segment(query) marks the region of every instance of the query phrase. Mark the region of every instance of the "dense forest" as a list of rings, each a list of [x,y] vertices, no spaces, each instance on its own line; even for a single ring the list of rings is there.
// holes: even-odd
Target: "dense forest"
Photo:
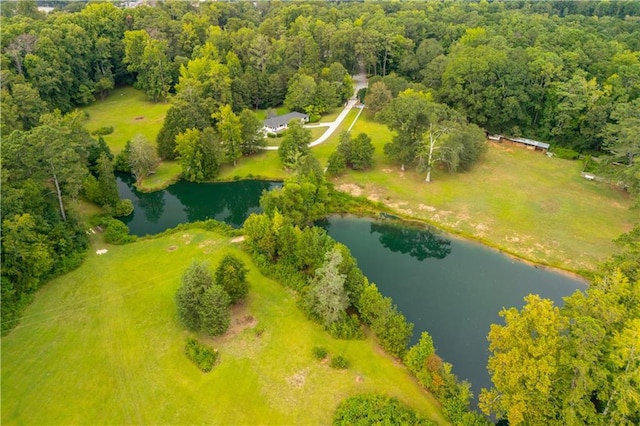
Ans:
[[[430,171],[431,153],[406,149],[414,142],[403,121],[413,113],[428,112],[416,134],[425,134],[429,122],[447,121],[460,137],[459,145],[471,156],[447,160],[450,167],[468,167],[482,149],[465,143],[484,131],[545,141],[567,152],[597,157],[598,172],[637,195],[640,191],[640,3],[635,1],[597,2],[533,1],[490,2],[191,2],[171,0],[126,9],[113,3],[59,2],[49,15],[39,12],[34,1],[1,2],[1,16],[2,258],[2,332],[14,327],[22,309],[43,282],[80,264],[89,242],[80,215],[69,201],[85,196],[116,216],[131,209],[117,198],[113,168],[127,169],[139,177],[146,175],[155,158],[179,159],[189,181],[215,178],[219,165],[258,152],[260,124],[252,110],[283,106],[315,116],[343,103],[353,93],[352,75],[364,71],[369,75],[369,87],[361,99],[398,134],[384,151],[401,164],[409,163]],[[496,387],[480,396],[482,409],[518,424],[637,423],[640,419],[638,276],[638,229],[619,239],[626,252],[603,269],[604,276],[584,295],[572,296],[562,310],[532,297],[522,312],[504,311],[506,326],[492,329],[490,366]],[[311,270],[302,260],[280,250],[307,238],[317,243],[324,238],[305,227],[310,219],[326,213],[324,177],[310,182],[306,177],[265,198],[266,216],[248,223],[255,242],[251,249],[266,262],[288,260],[288,267]],[[115,87],[134,84],[152,100],[172,104],[156,141],[132,140],[123,157],[115,158],[102,138],[87,132],[77,108],[107,96]],[[415,350],[407,363],[429,388],[434,377]],[[287,211],[287,198],[297,191],[316,197],[311,204]],[[288,241],[268,234],[280,212],[287,215]],[[340,263],[343,254],[320,250],[312,260]],[[322,317],[315,294],[306,294],[312,316]],[[542,379],[532,392],[522,392],[531,380]],[[359,299],[343,301],[345,307],[358,308]],[[360,167],[357,159],[341,158],[342,163]],[[387,305],[372,291],[372,304]],[[465,393],[452,377],[452,390]],[[395,354],[405,355],[404,345]]]

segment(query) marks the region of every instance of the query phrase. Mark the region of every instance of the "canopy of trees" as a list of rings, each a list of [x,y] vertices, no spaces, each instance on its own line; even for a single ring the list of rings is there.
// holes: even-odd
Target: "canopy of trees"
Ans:
[[[608,155],[613,163],[624,163],[627,167],[609,168],[610,173],[625,183],[630,191],[640,191],[635,123],[632,115],[640,95],[640,4],[633,1],[601,2],[562,2],[540,1],[503,2],[313,3],[246,2],[193,4],[169,1],[125,10],[108,3],[64,5],[47,15],[38,12],[33,1],[2,4],[2,134],[35,126],[41,113],[58,108],[64,113],[104,95],[117,85],[136,83],[152,100],[169,101],[183,112],[172,111],[157,141],[160,158],[175,157],[175,136],[190,128],[221,130],[231,142],[224,161],[233,162],[253,149],[236,147],[254,132],[237,136],[233,117],[221,107],[228,105],[236,115],[246,108],[267,108],[283,104],[315,116],[344,101],[352,92],[351,76],[362,68],[372,76],[366,102],[377,112],[406,89],[431,92],[433,102],[444,104],[486,131],[533,138],[578,151]],[[448,166],[455,162],[455,150],[449,150]],[[399,157],[406,155],[401,150],[393,154]]]

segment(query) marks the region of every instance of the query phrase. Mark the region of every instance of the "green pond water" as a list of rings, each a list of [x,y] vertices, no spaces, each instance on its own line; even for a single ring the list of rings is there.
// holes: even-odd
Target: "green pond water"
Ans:
[[[324,221],[323,226],[333,238],[349,247],[365,275],[378,286],[381,293],[392,298],[406,318],[415,324],[412,344],[417,342],[422,331],[428,331],[432,336],[437,352],[445,361],[453,364],[453,371],[460,378],[471,382],[474,395],[478,395],[481,387],[490,387],[491,383],[486,367],[489,354],[487,336],[491,323],[505,324],[497,314],[502,308],[523,307],[525,296],[532,293],[551,299],[558,305],[562,305],[562,298],[585,286],[584,282],[548,269],[539,268],[505,255],[495,250],[474,242],[453,238],[447,234],[427,227],[413,228],[362,218],[333,216]]]
[[[245,180],[232,182],[212,183],[193,183],[185,181],[180,181],[161,191],[146,193],[138,192],[134,185],[135,181],[129,174],[117,174],[117,184],[120,197],[131,199],[134,205],[134,211],[131,215],[120,219],[129,227],[131,234],[140,236],[156,234],[182,223],[213,219],[224,222],[236,228],[241,227],[246,218],[252,213],[258,213],[262,211],[258,203],[263,191],[281,187],[282,183],[278,182],[255,180]]]
[[[320,223],[333,238],[349,247],[365,275],[378,286],[382,294],[391,297],[405,316],[415,324],[412,344],[417,341],[422,331],[428,331],[432,336],[439,355],[446,361],[453,364],[453,371],[462,379],[470,381],[476,397],[481,387],[491,386],[486,367],[489,352],[486,338],[491,323],[503,323],[497,313],[504,307],[521,307],[526,294],[537,293],[562,305],[562,298],[584,287],[584,283],[569,276],[527,264],[476,243],[454,238],[444,233],[426,227],[414,228],[364,218],[332,216]],[[121,197],[132,199],[135,207],[134,213],[123,220],[135,235],[155,234],[182,223],[213,218],[239,228],[251,212],[260,212],[259,199],[263,191],[282,186],[279,182],[251,181],[199,184],[179,182],[162,191],[151,193],[141,193],[135,190],[132,179],[126,175],[118,175],[118,186]]]

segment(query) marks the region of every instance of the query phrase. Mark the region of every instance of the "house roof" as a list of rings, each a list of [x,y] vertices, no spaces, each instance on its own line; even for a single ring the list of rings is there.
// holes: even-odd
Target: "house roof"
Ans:
[[[308,120],[309,116],[305,114],[297,112],[291,112],[286,114],[269,118],[263,121],[263,126],[265,127],[276,128],[281,127],[286,125],[293,119],[301,119]]]
[[[550,144],[524,138],[509,138],[510,140],[528,145],[533,146],[539,147],[544,149],[548,149],[550,146]]]

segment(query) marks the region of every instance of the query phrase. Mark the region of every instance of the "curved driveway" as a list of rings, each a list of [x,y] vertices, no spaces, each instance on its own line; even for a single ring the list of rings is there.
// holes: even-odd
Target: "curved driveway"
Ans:
[[[309,147],[314,147],[322,143],[327,140],[340,125],[349,112],[357,103],[357,94],[360,89],[367,87],[366,75],[365,73],[361,73],[354,76],[354,96],[348,100],[345,107],[333,122],[310,125],[306,125],[307,128],[327,127],[327,130],[317,139],[309,144]],[[267,146],[262,149],[274,151],[278,150],[278,146]]]

